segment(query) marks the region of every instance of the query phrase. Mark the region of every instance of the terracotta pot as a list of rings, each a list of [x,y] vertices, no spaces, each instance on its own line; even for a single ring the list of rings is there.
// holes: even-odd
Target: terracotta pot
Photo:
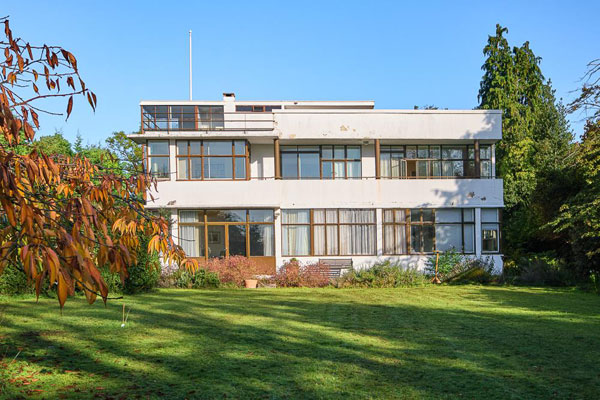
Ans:
[[[257,286],[258,280],[254,279],[246,279],[244,280],[245,286],[245,288],[257,288]]]

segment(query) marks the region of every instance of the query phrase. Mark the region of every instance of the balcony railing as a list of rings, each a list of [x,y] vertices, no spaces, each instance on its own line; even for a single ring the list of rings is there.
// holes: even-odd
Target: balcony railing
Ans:
[[[143,131],[258,131],[273,130],[274,126],[273,113],[241,112],[223,112],[223,106],[142,106],[142,123]]]

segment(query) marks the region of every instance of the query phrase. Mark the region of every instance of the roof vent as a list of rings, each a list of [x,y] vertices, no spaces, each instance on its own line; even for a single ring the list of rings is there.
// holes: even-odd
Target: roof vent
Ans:
[[[235,93],[223,93],[223,101],[235,101]]]

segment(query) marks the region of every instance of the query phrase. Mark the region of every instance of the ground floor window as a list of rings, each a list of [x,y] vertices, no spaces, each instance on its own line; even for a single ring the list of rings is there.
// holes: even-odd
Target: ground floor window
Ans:
[[[432,253],[436,250],[441,251],[453,250],[464,253],[474,253],[474,234],[475,230],[474,209],[389,209],[383,211],[383,224],[384,254],[389,255]]]
[[[487,209],[481,209],[482,233],[482,252],[487,253],[492,253],[499,252],[500,242],[499,216],[500,218],[499,209]]]
[[[357,255],[376,255],[376,227],[375,210],[363,209],[303,209],[301,210],[282,210],[282,252],[284,256]]]
[[[258,209],[254,210],[243,209],[239,210],[179,210],[179,242],[188,257],[206,258],[217,257],[224,257],[236,255],[247,256],[274,256],[274,221],[273,210]]]

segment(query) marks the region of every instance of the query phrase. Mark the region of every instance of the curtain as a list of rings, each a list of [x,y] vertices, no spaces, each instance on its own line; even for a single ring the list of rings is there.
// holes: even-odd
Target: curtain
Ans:
[[[199,242],[198,233],[199,228],[196,226],[180,226],[180,244],[185,253],[187,257],[199,257],[198,246]]]
[[[315,225],[314,228],[314,255],[326,255],[325,236],[325,225]]]
[[[283,254],[287,256],[298,256],[309,255],[310,231],[310,225],[289,225],[282,227],[284,240],[283,241]]]
[[[346,255],[367,255],[375,253],[375,242],[376,238],[375,229],[375,225],[369,225],[375,222],[375,215],[374,210],[352,209],[340,210],[340,224],[352,224],[350,225],[340,225],[340,253]]]

